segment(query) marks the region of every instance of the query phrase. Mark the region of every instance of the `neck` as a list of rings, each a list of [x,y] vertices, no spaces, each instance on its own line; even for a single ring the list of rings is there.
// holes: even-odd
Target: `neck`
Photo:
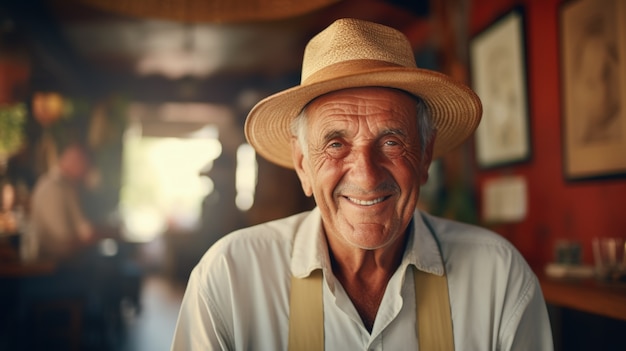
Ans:
[[[329,238],[328,243],[333,273],[341,284],[353,303],[368,331],[372,331],[375,318],[389,280],[400,264],[405,248],[408,235],[404,235],[389,246],[385,248],[370,250],[361,249],[343,250]]]
[[[333,272],[336,276],[342,276],[354,278],[361,278],[367,280],[372,274],[379,275],[387,273],[391,276],[400,264],[405,250],[408,234],[405,234],[386,247],[375,249],[365,249],[357,248],[347,245],[334,235],[326,235]]]

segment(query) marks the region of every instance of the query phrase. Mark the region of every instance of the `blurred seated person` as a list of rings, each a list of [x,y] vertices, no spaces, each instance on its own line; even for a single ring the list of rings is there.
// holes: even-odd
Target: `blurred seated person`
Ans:
[[[18,226],[17,219],[13,210],[15,199],[15,189],[9,182],[0,183],[0,234],[10,233],[14,233],[18,231],[17,224]]]
[[[135,306],[139,307],[139,295],[141,272],[125,254],[118,250],[117,234],[116,229],[89,219],[85,214],[79,196],[82,183],[86,180],[91,164],[88,150],[80,143],[72,143],[63,148],[59,154],[57,163],[38,179],[31,196],[31,211],[30,222],[38,243],[38,257],[43,260],[52,260],[57,262],[55,272],[49,275],[32,277],[21,281],[21,290],[24,312],[28,322],[28,307],[42,301],[58,299],[80,301],[87,328],[97,328],[92,330],[103,332],[112,325],[120,325],[114,320],[120,317],[120,301],[127,296]]]
[[[87,150],[80,144],[74,143],[64,147],[59,156],[58,163],[38,179],[31,198],[31,220],[39,245],[39,257],[56,260],[66,260],[76,252],[94,242],[95,235],[92,223],[84,216],[79,199],[79,192],[80,186],[88,172],[90,165],[90,161]]]
[[[14,240],[19,230],[17,216],[13,210],[14,206],[15,193],[14,188],[10,183],[0,180],[0,262],[16,260],[18,256]]]

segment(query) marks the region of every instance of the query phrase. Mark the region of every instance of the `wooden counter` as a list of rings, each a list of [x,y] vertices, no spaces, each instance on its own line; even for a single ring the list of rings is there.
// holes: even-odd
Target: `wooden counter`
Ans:
[[[616,319],[626,321],[626,284],[619,284],[615,283],[611,284],[598,282],[594,279],[575,280],[571,279],[558,279],[541,276],[539,278],[545,299],[547,303]]]
[[[55,272],[57,266],[55,262],[51,261],[39,261],[29,262],[12,261],[8,262],[0,262],[0,278],[19,278],[37,276],[50,275]]]

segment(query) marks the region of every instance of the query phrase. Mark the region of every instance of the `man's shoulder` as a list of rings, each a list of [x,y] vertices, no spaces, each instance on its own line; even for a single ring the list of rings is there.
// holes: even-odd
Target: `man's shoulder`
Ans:
[[[50,192],[64,190],[62,189],[66,187],[62,180],[60,174],[59,174],[53,170],[50,170],[40,176],[37,180],[33,189],[33,196],[37,196],[39,194],[46,194]]]
[[[422,217],[427,225],[435,236],[438,241],[453,244],[497,245],[496,246],[502,245],[508,247],[512,247],[509,241],[500,235],[486,228],[473,224],[466,223],[422,213]]]
[[[485,228],[475,225],[437,217],[429,215],[423,215],[424,221],[434,235],[440,246],[445,260],[458,262],[459,259],[470,266],[472,262],[480,266],[499,265],[503,268],[512,266],[526,266],[525,260],[521,254],[513,244],[500,234]]]
[[[230,291],[237,291],[237,296],[242,299],[253,298],[248,295],[259,289],[263,289],[267,295],[284,294],[287,288],[286,283],[290,274],[290,264],[295,234],[299,226],[307,216],[306,212],[296,215],[244,228],[233,232],[223,237],[210,247],[195,267],[190,278],[195,281],[208,294],[218,299],[230,294]]]
[[[528,284],[536,284],[534,274],[523,256],[513,244],[500,234],[479,226],[441,218],[425,215],[423,220],[431,230],[439,244],[446,268],[452,279],[459,280],[469,279],[486,286],[506,281],[520,289]],[[491,281],[492,277],[500,277]]]

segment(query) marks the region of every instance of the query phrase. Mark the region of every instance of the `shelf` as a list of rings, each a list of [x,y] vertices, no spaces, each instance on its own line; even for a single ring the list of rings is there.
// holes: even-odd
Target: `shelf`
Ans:
[[[626,285],[622,284],[615,284],[601,283],[594,279],[577,280],[549,278],[544,276],[539,277],[545,300],[549,304],[601,315],[607,317],[626,321]]]

